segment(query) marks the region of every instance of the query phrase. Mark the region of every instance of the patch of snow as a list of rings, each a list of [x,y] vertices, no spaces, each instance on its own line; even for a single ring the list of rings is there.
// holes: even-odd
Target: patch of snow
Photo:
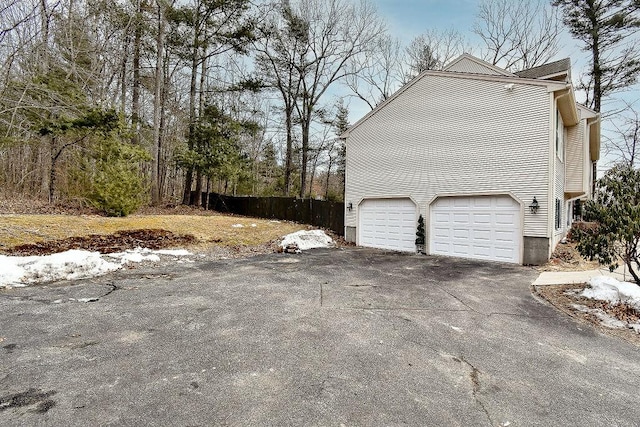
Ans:
[[[306,250],[316,248],[325,248],[334,246],[334,241],[321,230],[303,230],[286,235],[280,245],[281,247],[285,248],[289,245],[296,244],[300,250]]]
[[[589,287],[585,288],[580,295],[587,298],[599,300],[609,301],[613,303],[624,302],[630,304],[640,311],[640,286],[629,282],[621,282],[612,277],[604,276],[597,276],[590,279],[588,283]]]
[[[157,262],[160,261],[160,257],[148,249],[137,248],[133,250],[127,250],[124,252],[108,254],[109,257],[115,258],[120,260],[121,264],[124,264],[130,262],[139,263],[145,261]]]
[[[0,287],[23,287],[31,284],[88,278],[103,275],[118,270],[129,262],[160,261],[159,255],[182,256],[192,255],[187,250],[160,250],[154,251],[144,248],[136,248],[136,249],[114,254],[102,255],[98,252],[93,252],[82,250],[71,250],[55,254],[40,256],[10,256],[0,255]]]
[[[62,280],[71,280],[92,277],[108,273],[121,268],[121,264],[104,260],[98,252],[92,252],[81,250],[71,250],[64,252],[42,256],[0,256],[0,286],[24,286],[29,284]]]
[[[571,306],[575,309],[581,312],[587,313],[595,316],[599,320],[601,325],[613,329],[620,328],[624,328],[628,327],[628,325],[612,316],[600,309],[594,309],[578,304],[572,304]]]
[[[186,250],[182,249],[178,249],[170,250],[165,249],[163,250],[157,250],[153,251],[153,253],[161,255],[167,255],[179,257],[180,256],[188,256],[193,255],[192,253]],[[200,255],[203,256],[205,255]]]
[[[257,224],[253,223],[252,222],[251,227],[257,227]]]
[[[231,227],[236,228],[241,228],[245,227],[241,224],[234,224],[232,225],[231,226]]]

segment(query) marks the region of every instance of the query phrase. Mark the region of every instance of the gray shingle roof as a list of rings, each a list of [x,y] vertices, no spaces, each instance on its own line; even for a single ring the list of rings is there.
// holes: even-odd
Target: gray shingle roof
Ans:
[[[560,60],[517,72],[515,74],[520,77],[525,78],[529,78],[534,79],[542,77],[560,73],[570,70],[571,62],[569,58],[565,58]]]

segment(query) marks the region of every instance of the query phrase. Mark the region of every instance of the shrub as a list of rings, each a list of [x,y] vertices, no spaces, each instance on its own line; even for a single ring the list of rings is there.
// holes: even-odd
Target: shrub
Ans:
[[[91,157],[92,168],[86,168],[89,176],[89,193],[87,197],[91,205],[100,210],[109,216],[126,216],[134,212],[144,203],[147,192],[147,186],[140,170],[140,162],[149,159],[148,154],[141,148],[115,140],[110,140],[104,142],[95,148]]]
[[[603,178],[598,181],[596,200],[588,201],[585,206],[585,219],[596,224],[573,229],[573,234],[578,243],[577,248],[582,255],[591,260],[596,260],[602,264],[609,266],[610,270],[617,268],[619,260],[623,261],[627,266],[636,283],[640,283],[637,270],[639,259],[638,245],[640,241],[640,171],[626,165],[618,165],[608,171]]]

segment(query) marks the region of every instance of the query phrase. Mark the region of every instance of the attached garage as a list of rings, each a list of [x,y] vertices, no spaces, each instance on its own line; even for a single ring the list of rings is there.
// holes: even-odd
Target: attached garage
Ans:
[[[457,197],[446,197],[438,198],[431,206],[430,213],[430,252],[434,254],[513,263],[520,263],[521,233],[521,211],[519,203],[512,198],[505,196]]]
[[[417,224],[417,214],[416,205],[409,198],[394,198],[392,199],[366,199],[361,202],[358,209],[359,219],[358,231],[359,235],[358,244],[362,246],[401,251],[415,252],[415,236]]]

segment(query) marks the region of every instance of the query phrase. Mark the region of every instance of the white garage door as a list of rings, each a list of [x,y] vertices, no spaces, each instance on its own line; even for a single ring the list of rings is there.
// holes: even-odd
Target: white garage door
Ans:
[[[417,227],[416,206],[410,199],[366,199],[359,205],[359,245],[363,246],[401,251],[415,251],[415,235]]]
[[[447,197],[437,199],[431,207],[430,236],[430,250],[432,254],[445,255],[477,259],[516,263],[520,262],[521,233],[520,228],[520,206],[515,200],[507,196],[489,196],[485,197]]]

